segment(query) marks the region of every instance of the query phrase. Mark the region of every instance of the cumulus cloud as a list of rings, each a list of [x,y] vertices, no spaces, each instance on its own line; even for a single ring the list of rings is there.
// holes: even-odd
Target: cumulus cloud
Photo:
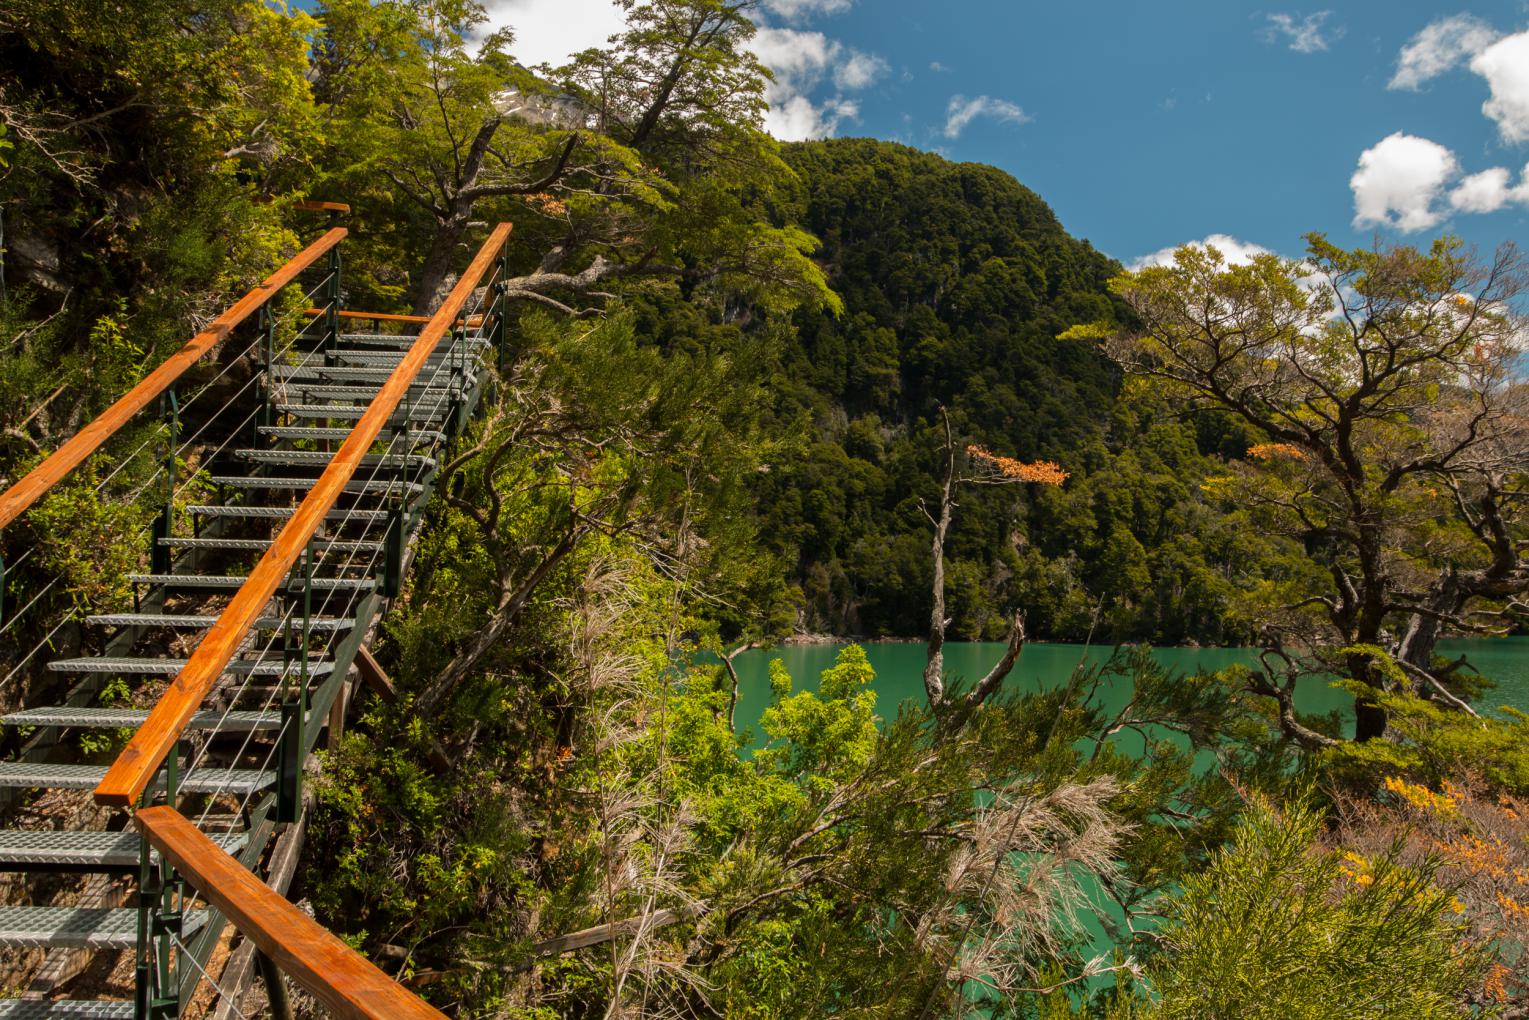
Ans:
[[[1303,19],[1291,13],[1272,13],[1267,15],[1266,37],[1270,42],[1286,40],[1290,50],[1306,54],[1327,50],[1331,42],[1341,38],[1344,30],[1342,26],[1325,27],[1325,23],[1333,13],[1329,9],[1306,15]]]
[[[1397,132],[1361,153],[1358,167],[1350,181],[1355,203],[1354,224],[1359,227],[1385,225],[1409,232],[1426,229],[1436,224],[1444,214],[1435,206],[1446,185],[1459,172],[1458,160],[1450,149],[1428,139]]]
[[[1185,242],[1193,247],[1213,247],[1222,254],[1229,266],[1250,263],[1255,255],[1271,253],[1269,249],[1254,243],[1243,241],[1225,233],[1214,233],[1199,241]],[[1152,266],[1168,266],[1173,264],[1174,253],[1180,245],[1174,245],[1140,257],[1128,264],[1127,269],[1135,271]]]
[[[850,10],[854,0],[765,0],[765,7],[787,21],[798,22],[820,15],[840,14]]]
[[[1464,177],[1449,193],[1449,202],[1452,208],[1465,212],[1490,213],[1513,204],[1519,204],[1529,207],[1529,165],[1521,171],[1518,186],[1510,186],[1511,174],[1506,168],[1497,167]]]
[[[1490,46],[1499,36],[1498,32],[1485,22],[1469,14],[1458,14],[1432,22],[1416,34],[1400,52],[1397,69],[1389,84],[1389,88],[1416,90],[1428,81],[1461,65]]]
[[[947,107],[947,118],[943,131],[945,137],[952,139],[959,137],[962,132],[975,118],[982,116],[1008,122],[1023,123],[1030,120],[1021,107],[1011,102],[984,95],[970,98],[958,94],[951,97]]]
[[[533,65],[542,63],[561,64],[571,55],[586,49],[605,45],[609,37],[626,29],[625,13],[610,0],[490,0],[486,5],[489,30],[510,27],[515,37],[510,51],[522,64]]]
[[[859,104],[844,94],[865,89],[887,72],[887,63],[875,55],[860,52],[818,32],[767,26],[759,29],[750,46],[761,62],[772,70],[775,80],[766,91],[770,107],[764,126],[776,138],[791,141],[832,136],[842,121],[858,117]],[[824,101],[814,102],[809,96],[829,79],[839,92]]]
[[[1482,107],[1483,113],[1496,122],[1503,140],[1510,143],[1529,141],[1529,30],[1499,39],[1476,54],[1468,66],[1487,81],[1491,96]]]

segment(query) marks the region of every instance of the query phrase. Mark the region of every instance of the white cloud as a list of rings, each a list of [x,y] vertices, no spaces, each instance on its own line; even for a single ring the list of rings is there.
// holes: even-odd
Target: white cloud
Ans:
[[[832,136],[842,121],[858,118],[859,104],[843,94],[868,87],[888,70],[886,62],[874,55],[860,52],[818,32],[785,28],[761,27],[750,44],[755,55],[773,72],[775,79],[765,94],[771,106],[765,120],[766,130],[780,140],[791,141]],[[839,92],[816,103],[809,96],[828,79]]]
[[[510,53],[522,63],[530,66],[542,63],[561,64],[571,55],[591,47],[604,46],[610,36],[626,29],[625,13],[611,0],[488,0],[486,5],[489,29],[511,28],[515,37]]]
[[[838,96],[821,104],[815,104],[806,96],[798,94],[788,97],[780,104],[772,104],[765,118],[765,130],[781,141],[799,141],[833,136],[842,120],[858,118],[858,103]]]
[[[820,15],[840,14],[850,10],[854,0],[765,0],[764,6],[772,12],[789,21],[798,22]]]
[[[1511,174],[1507,169],[1499,167],[1489,169],[1463,178],[1449,193],[1450,206],[1460,211],[1479,213],[1491,213],[1516,202],[1529,207],[1529,165],[1520,173],[1520,182],[1516,187],[1510,186]]]
[[[936,73],[950,73],[952,69],[948,67],[939,61],[934,61],[929,64],[929,70]]]
[[[1227,265],[1237,265],[1249,263],[1255,255],[1271,253],[1269,249],[1251,242],[1246,242],[1227,234],[1215,233],[1199,241],[1185,242],[1193,247],[1213,247],[1222,254]],[[1174,253],[1180,245],[1173,245],[1141,257],[1128,264],[1127,268],[1133,272],[1151,266],[1168,266],[1173,264]]]
[[[834,73],[834,82],[841,89],[848,91],[857,91],[869,86],[887,72],[888,64],[878,56],[853,51],[850,58],[836,67]]]
[[[1333,12],[1328,9],[1300,17],[1287,13],[1273,13],[1267,15],[1268,25],[1266,32],[1267,38],[1272,42],[1283,38],[1288,40],[1289,49],[1306,54],[1327,50],[1331,42],[1341,37],[1344,31],[1340,25],[1324,29],[1324,24]]]
[[[1415,90],[1428,81],[1458,66],[1487,48],[1499,37],[1497,31],[1481,20],[1469,14],[1460,14],[1435,21],[1417,33],[1399,54],[1397,69],[1389,84],[1389,88]]]
[[[947,119],[943,129],[945,137],[953,139],[958,137],[970,122],[978,116],[986,116],[1002,121],[1021,123],[1031,120],[1021,107],[1011,102],[983,95],[969,99],[962,95],[953,95],[950,100],[947,109]]]
[[[1488,83],[1491,95],[1482,108],[1483,113],[1496,122],[1503,140],[1510,143],[1529,141],[1529,30],[1502,38],[1477,53],[1470,63],[1471,70],[1483,77]]]
[[[1451,150],[1428,139],[1396,132],[1363,152],[1350,182],[1354,197],[1356,226],[1389,225],[1408,232],[1423,230],[1435,225],[1443,216],[1434,205],[1445,186],[1458,172],[1458,161]]]

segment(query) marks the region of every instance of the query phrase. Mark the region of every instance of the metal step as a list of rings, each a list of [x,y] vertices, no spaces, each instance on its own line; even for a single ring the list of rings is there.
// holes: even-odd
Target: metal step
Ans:
[[[339,343],[361,342],[374,344],[378,346],[401,350],[406,350],[412,347],[418,339],[417,334],[413,336],[381,334],[348,334],[342,333],[337,336]],[[464,343],[469,349],[481,350],[489,347],[489,341],[480,336],[469,334]],[[450,344],[450,336],[442,338],[441,345],[446,346]],[[439,346],[435,349],[439,351],[443,348]]]
[[[314,420],[328,419],[339,420],[359,420],[367,410],[365,406],[345,405],[281,404],[276,405],[277,412],[296,418]],[[416,405],[407,416],[396,414],[387,421],[389,426],[402,425],[427,421],[438,424],[443,421],[450,409],[450,402],[443,402],[438,406],[423,408]]]
[[[149,712],[143,709],[43,707],[20,711],[0,717],[0,724],[18,726],[86,728],[138,728],[148,718]],[[207,710],[193,715],[188,728],[207,730],[214,729],[231,732],[281,729],[282,719],[280,712]]]
[[[261,434],[277,439],[298,440],[344,440],[354,431],[350,428],[328,427],[276,426],[262,426],[259,430]],[[392,431],[415,437],[421,442],[445,442],[446,434],[437,430],[417,427],[411,424],[387,426]]]
[[[162,586],[179,589],[184,588],[199,588],[233,590],[240,589],[247,579],[245,575],[216,576],[166,574],[128,574],[124,577],[129,583]],[[370,578],[312,578],[311,583],[314,590],[369,590],[375,587],[376,581]],[[304,586],[302,577],[290,577],[286,587],[301,591]]]
[[[356,366],[379,366],[390,371],[400,363],[406,355],[404,351],[378,350],[337,350],[334,355],[337,360]],[[443,363],[451,363],[464,364],[475,371],[478,366],[478,353],[474,351],[460,353],[449,351],[442,353],[440,347],[424,362],[427,369]]]
[[[28,789],[69,789],[90,790],[95,788],[107,772],[107,766],[16,762],[0,762],[0,787]],[[179,783],[179,790],[190,793],[211,793],[224,792],[237,795],[252,793],[272,785],[276,779],[276,772],[247,769],[225,769],[204,767],[182,778]]]
[[[310,490],[318,479],[282,477],[213,475],[207,480],[217,485],[243,489],[288,489],[302,491]],[[344,486],[345,493],[360,495],[418,495],[425,487],[419,483],[402,481],[396,479],[353,479]]]
[[[0,1020],[134,1020],[135,1013],[134,1003],[124,1000],[37,1000],[3,999],[0,1003]]]
[[[193,516],[256,519],[286,519],[294,515],[297,507],[277,507],[226,505],[189,505],[185,510]],[[332,523],[337,522],[351,523],[360,522],[386,522],[392,517],[392,511],[343,508],[336,508],[327,513],[325,520]]]
[[[122,675],[148,676],[152,675],[171,676],[177,675],[189,660],[183,658],[107,657],[64,658],[49,662],[47,668],[53,672],[78,673],[110,673]],[[225,673],[260,676],[295,676],[301,672],[301,665],[296,661],[233,659],[224,668]],[[308,676],[326,675],[333,670],[333,661],[318,660],[308,663]]]
[[[240,459],[256,463],[326,467],[333,461],[334,453],[317,451],[266,449],[241,449],[235,452]],[[434,459],[427,456],[404,453],[367,454],[362,457],[360,467],[434,468],[437,463]]]
[[[290,366],[276,365],[272,372],[277,378],[306,390],[305,383],[342,382],[373,383],[380,384],[388,380],[396,369],[392,367],[310,366]],[[470,367],[473,363],[458,356],[453,363],[449,355],[446,359],[432,357],[422,369],[425,373],[434,374],[435,370],[443,368],[447,370]],[[417,380],[410,384],[416,386],[421,383]]]
[[[219,618],[215,616],[133,613],[88,615],[84,622],[90,625],[124,627],[157,627],[175,629],[203,629],[212,627]],[[320,617],[309,619],[309,629],[313,631],[334,632],[349,630],[354,626],[354,619],[347,617]],[[255,621],[254,628],[268,630],[283,627],[287,621],[274,617],[260,617]]]
[[[93,867],[105,869],[136,867],[140,862],[142,839],[136,832],[29,830],[0,830],[0,870],[6,865],[24,865],[32,867]],[[244,847],[247,837],[244,832],[210,833],[209,838],[231,855]],[[7,1015],[0,1009],[0,1020]]]
[[[129,908],[100,908],[25,906],[0,906],[0,946],[27,948],[76,948],[99,949],[129,948],[137,945],[138,910]],[[206,924],[206,911],[198,909],[185,912],[182,923],[182,935],[188,935]]]
[[[158,539],[158,545],[179,548],[248,551],[265,551],[272,543],[272,539],[204,538],[196,537],[171,537]],[[371,541],[315,539],[310,542],[316,549],[338,551],[376,551],[383,548],[383,542]]]

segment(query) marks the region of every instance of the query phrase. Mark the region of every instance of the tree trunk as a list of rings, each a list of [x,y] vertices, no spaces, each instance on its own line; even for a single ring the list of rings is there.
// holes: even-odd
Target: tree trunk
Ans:
[[[413,315],[431,315],[439,306],[451,287],[451,273],[457,250],[461,244],[468,222],[468,213],[458,210],[439,222],[435,235],[414,285]]]

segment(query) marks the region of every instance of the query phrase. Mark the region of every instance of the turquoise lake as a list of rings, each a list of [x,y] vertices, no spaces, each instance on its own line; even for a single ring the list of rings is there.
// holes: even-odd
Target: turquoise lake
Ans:
[[[740,698],[735,718],[739,728],[754,726],[769,702],[768,663],[781,658],[796,682],[796,689],[816,689],[820,672],[831,665],[842,644],[789,645],[744,653],[735,660],[740,679]],[[1453,657],[1465,652],[1473,666],[1498,685],[1481,699],[1477,710],[1506,706],[1529,713],[1529,636],[1497,639],[1471,639],[1440,642],[1439,653]],[[924,697],[922,685],[925,645],[914,642],[870,642],[863,645],[876,674],[877,713],[891,719],[904,699]],[[1036,690],[1064,685],[1080,661],[1104,662],[1112,651],[1106,646],[1034,643],[1027,646],[1005,686]],[[1185,674],[1256,662],[1254,650],[1237,648],[1163,648],[1154,652],[1173,671]],[[953,643],[946,646],[946,674],[972,681],[983,676],[1002,653],[1001,643]],[[1347,693],[1309,682],[1298,694],[1297,707],[1304,712],[1339,712],[1351,721],[1351,700]],[[1101,691],[1105,709],[1124,702],[1128,689]]]

